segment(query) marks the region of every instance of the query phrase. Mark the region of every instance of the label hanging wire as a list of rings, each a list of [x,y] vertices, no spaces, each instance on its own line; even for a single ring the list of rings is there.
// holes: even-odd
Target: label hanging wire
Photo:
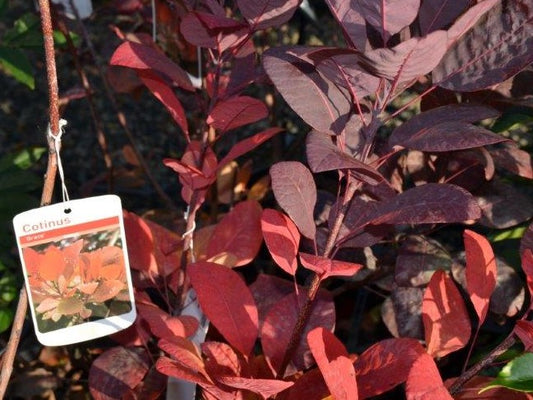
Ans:
[[[50,124],[48,126],[47,133],[54,141],[54,148],[57,159],[57,164],[61,182],[62,194],[62,198],[63,202],[67,202],[70,200],[64,177],[64,173],[63,169],[60,155],[61,141],[62,135],[64,132],[64,128],[67,124],[67,120],[61,119],[59,121],[59,131],[55,134],[51,132]]]

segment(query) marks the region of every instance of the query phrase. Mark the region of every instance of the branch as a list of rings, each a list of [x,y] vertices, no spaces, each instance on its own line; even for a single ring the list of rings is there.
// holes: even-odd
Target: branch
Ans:
[[[451,395],[453,396],[460,392],[462,387],[471,379],[479,373],[483,369],[490,365],[495,359],[506,351],[517,342],[513,333],[512,333],[505,339],[484,358],[456,379],[453,383],[448,389]]]
[[[59,113],[58,88],[54,49],[53,32],[50,9],[50,5],[48,0],[39,0],[39,5],[41,12],[41,21],[44,43],[48,84],[49,104],[49,115],[50,131],[55,134],[59,132]],[[12,372],[14,360],[21,336],[23,324],[27,310],[28,302],[27,294],[24,286],[20,292],[19,299],[10,337],[2,362],[2,368],[0,376],[0,398],[3,398]],[[47,168],[44,181],[40,204],[43,206],[51,203],[57,169],[57,161],[55,145],[52,138],[47,137],[49,154]]]

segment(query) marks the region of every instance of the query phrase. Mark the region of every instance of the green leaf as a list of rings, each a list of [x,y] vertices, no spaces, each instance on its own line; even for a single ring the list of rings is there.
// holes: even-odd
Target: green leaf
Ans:
[[[514,227],[488,235],[488,239],[492,242],[496,242],[513,239],[518,239],[522,238],[524,234],[527,229],[527,226],[517,226],[519,227]]]
[[[37,162],[42,156],[46,152],[46,148],[42,147],[35,147],[31,148],[26,148],[17,153],[12,153],[5,156],[0,159],[0,172],[3,172],[14,167],[25,170],[29,168]]]
[[[66,47],[67,43],[67,41],[65,35],[61,32],[56,30],[53,32],[54,42],[57,47]],[[81,40],[80,36],[73,32],[69,32],[70,39],[71,39],[75,47],[79,46],[81,42]]]
[[[9,329],[9,327],[10,327],[14,317],[14,313],[12,309],[8,308],[2,308],[4,309],[0,309],[0,333],[1,333]]]
[[[26,56],[20,49],[12,48],[0,47],[0,68],[20,82],[32,89],[35,89],[35,81],[33,76],[32,67]]]
[[[2,303],[7,304],[14,300],[17,296],[18,289],[16,279],[13,274],[8,274],[0,279],[0,304]]]
[[[493,132],[499,133],[511,130],[527,124],[533,121],[533,115],[531,115],[531,110],[526,110],[521,108],[519,109],[512,109],[507,113],[501,116],[494,124],[491,129]]]
[[[36,47],[41,48],[43,47],[43,40],[40,25],[40,19],[36,15],[29,13],[25,14],[14,22],[14,26],[5,33],[2,39],[3,44],[9,47],[30,48]]]
[[[497,378],[492,381],[489,385],[482,389],[480,393],[489,389],[497,387],[505,387],[514,390],[524,392],[533,392],[533,353],[525,353],[506,364],[499,373]]]

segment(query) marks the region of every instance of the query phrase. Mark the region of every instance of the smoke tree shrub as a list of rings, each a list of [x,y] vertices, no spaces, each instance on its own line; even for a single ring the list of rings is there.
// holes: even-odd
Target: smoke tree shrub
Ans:
[[[181,158],[163,160],[179,177],[182,199],[188,206],[186,231],[178,234],[128,212],[125,221],[136,286],[139,318],[133,328],[115,338],[123,345],[109,350],[94,363],[89,383],[95,398],[155,398],[165,390],[165,375],[198,384],[205,399],[309,399],[313,398],[362,399],[383,394],[402,384],[407,399],[442,399],[463,398],[462,386],[474,391],[487,385],[487,380],[477,378],[454,388],[451,378],[461,379],[461,369],[443,377],[439,369],[450,356],[466,364],[484,322],[491,318],[491,297],[503,290],[497,278],[501,271],[488,239],[474,231],[479,226],[502,230],[527,221],[533,214],[527,199],[510,183],[512,175],[533,179],[530,155],[507,138],[488,129],[495,120],[504,127],[506,111],[514,104],[497,85],[510,80],[533,61],[533,4],[529,0],[508,1],[488,0],[451,2],[427,1],[325,1],[343,36],[342,47],[278,46],[262,47],[253,43],[289,21],[301,2],[237,0],[231,4],[209,1],[171,3],[181,48],[199,47],[203,84],[194,84],[187,72],[143,34],[123,41],[111,58],[111,64],[134,69],[144,84],[171,114],[187,143]],[[270,166],[271,189],[279,208],[264,208],[253,198],[237,202],[215,226],[195,227],[199,209],[211,198],[221,169],[282,131],[261,122],[274,111],[247,89],[266,82],[310,128],[305,141],[306,163],[285,160]],[[376,287],[387,294],[380,311],[390,336],[354,353],[334,334],[337,308],[331,282]],[[199,346],[191,340],[200,322],[183,312],[189,284],[195,290],[200,306],[214,329],[208,340]],[[243,279],[238,267],[254,264],[263,240],[274,264],[281,269],[275,274],[264,274],[258,265],[252,283]],[[504,317],[523,317],[514,332],[529,349],[533,335],[527,316],[529,299],[504,311]],[[522,241],[522,264],[531,292],[533,232],[530,227]],[[477,222],[463,233],[464,258],[449,253],[440,240]],[[217,144],[252,124],[262,127],[224,151]],[[326,176],[332,189],[328,194],[314,182]],[[182,99],[194,95],[197,109],[185,109]],[[486,392],[486,398],[501,398],[504,388]],[[133,371],[128,377],[116,372],[124,363]],[[506,208],[510,198],[525,206]]]

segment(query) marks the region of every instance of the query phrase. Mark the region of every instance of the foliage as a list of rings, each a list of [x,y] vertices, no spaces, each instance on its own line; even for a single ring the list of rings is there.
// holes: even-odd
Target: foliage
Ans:
[[[139,317],[134,326],[114,337],[121,344],[102,353],[93,364],[88,383],[96,399],[131,397],[155,398],[165,391],[165,375],[198,384],[205,399],[355,399],[404,392],[407,399],[436,399],[467,398],[465,393],[449,393],[454,378],[461,380],[462,371],[449,365],[468,365],[471,355],[483,358],[477,339],[496,321],[507,323],[507,333],[517,335],[529,351],[533,345],[533,330],[528,319],[533,283],[533,230],[530,224],[521,241],[522,266],[530,298],[506,295],[524,284],[512,268],[503,266],[483,234],[527,225],[533,215],[530,199],[518,189],[533,179],[531,155],[502,133],[511,126],[503,122],[518,104],[531,114],[530,105],[508,96],[502,87],[533,61],[531,30],[533,7],[530,1],[460,1],[452,7],[433,0],[385,1],[325,1],[344,40],[329,46],[280,45],[272,37],[297,11],[300,1],[236,1],[224,7],[215,1],[175,2],[169,7],[164,50],[146,34],[127,34],[115,29],[122,42],[111,56],[110,65],[131,69],[170,114],[186,144],[181,156],[162,160],[178,177],[188,225],[179,234],[130,212],[124,216]],[[239,191],[236,177],[230,185],[229,212],[199,228],[201,212],[209,206],[217,214],[221,173],[227,166],[236,164],[283,130],[264,120],[274,114],[273,92],[277,103],[288,105],[310,128],[305,140],[306,165],[298,159],[271,164],[268,175],[274,200],[247,188]],[[361,294],[369,287],[386,297],[377,305],[388,334],[375,332],[370,346],[350,346],[336,321],[347,306],[341,302],[343,292],[354,285]],[[211,327],[207,340],[199,344],[193,338],[202,323],[186,313],[184,301],[191,286]],[[493,385],[516,389],[522,377],[530,378],[525,360],[519,357],[504,369]],[[187,69],[190,59],[202,64],[200,81],[192,78]],[[503,389],[485,392],[487,399],[501,398]],[[190,48],[202,48],[201,57],[191,56]],[[265,254],[270,258],[267,266],[258,259]],[[364,308],[365,304],[350,305],[348,309]]]
[[[33,193],[41,186],[41,180],[30,169],[39,159],[44,152],[45,148],[28,148],[16,153],[8,154],[0,159],[0,191],[3,195],[0,199],[0,221],[1,225],[0,236],[0,332],[9,329],[14,315],[13,302],[16,298],[20,283],[14,271],[16,267],[12,261],[7,255],[13,243],[13,236],[11,232],[11,216],[28,208],[36,207],[38,200]]]

